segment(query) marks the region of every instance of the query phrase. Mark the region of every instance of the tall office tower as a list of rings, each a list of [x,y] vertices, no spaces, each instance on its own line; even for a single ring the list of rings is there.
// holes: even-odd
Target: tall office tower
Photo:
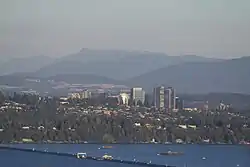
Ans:
[[[138,101],[139,103],[140,101],[143,105],[145,101],[145,91],[141,88],[132,88],[131,91],[131,96],[132,104],[137,105],[139,105]]]
[[[184,100],[178,97],[176,97],[176,109],[180,110],[180,111],[184,109]]]
[[[174,110],[176,109],[176,91],[173,87],[172,89],[171,100],[171,109]]]
[[[87,90],[84,90],[81,94],[81,98],[84,99],[92,98],[91,97],[91,92]]]
[[[171,88],[173,87],[169,87],[165,89],[165,108],[169,111],[174,111],[172,110],[176,109],[176,94],[175,89]]]
[[[165,102],[164,105],[165,103],[165,107],[169,112],[171,109],[171,92],[172,92],[170,88],[165,89],[165,93],[164,91],[165,95]]]
[[[159,87],[154,88],[153,95],[154,106],[157,108],[163,108],[165,107],[164,103],[165,105],[165,90],[163,86],[159,86]]]

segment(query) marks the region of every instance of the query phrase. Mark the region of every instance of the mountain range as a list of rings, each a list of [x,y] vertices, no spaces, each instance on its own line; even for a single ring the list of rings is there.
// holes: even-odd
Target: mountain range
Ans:
[[[33,56],[33,57],[15,58],[11,58],[10,60],[0,61],[0,75],[7,75],[15,73],[19,73],[32,72],[36,71],[43,67],[48,65],[54,61],[54,59],[50,57],[46,56]]]
[[[149,52],[133,51],[111,50],[96,50],[83,48],[77,53],[62,57],[57,59],[53,59],[45,56],[33,57],[22,59],[13,59],[4,64],[0,69],[0,74],[9,74],[17,72],[32,72],[34,77],[45,77],[54,76],[60,74],[90,74],[107,77],[120,80],[123,80],[140,75],[166,66],[180,64],[188,62],[211,62],[219,61],[215,59],[211,59],[193,55],[179,56],[169,56],[163,53]]]
[[[172,86],[176,88],[179,92],[186,93],[199,93],[222,92],[241,93],[245,93],[250,94],[250,57],[241,57],[243,58],[222,61],[220,62],[196,62],[174,65],[158,69],[142,75],[129,79],[128,82],[132,85],[139,85],[149,90],[150,89],[160,84],[163,84],[167,86]]]
[[[96,50],[84,48],[79,52],[56,59],[44,56],[13,59],[1,64],[0,65],[0,75],[5,75],[5,81],[0,77],[0,84],[11,84],[11,77],[19,79],[26,76],[38,78],[55,79],[75,83],[89,84],[90,83],[107,83],[124,84],[130,86],[141,86],[150,92],[154,86],[162,84],[168,86],[172,86],[176,88],[178,92],[185,93],[201,93],[220,92],[243,93],[250,93],[250,57],[244,57],[236,59],[226,60],[207,58],[193,55],[177,56],[169,56],[163,53],[152,52],[134,51],[108,50]]]

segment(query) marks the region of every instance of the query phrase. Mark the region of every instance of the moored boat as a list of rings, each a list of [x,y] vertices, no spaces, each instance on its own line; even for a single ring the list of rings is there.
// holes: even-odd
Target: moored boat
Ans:
[[[85,153],[77,153],[76,155],[78,159],[82,159],[81,158],[83,159],[87,157],[87,154]]]
[[[109,155],[104,154],[106,155],[102,156],[103,159],[106,160],[113,160],[113,157]]]
[[[102,149],[112,149],[114,147],[112,146],[102,146]]]
[[[185,153],[181,152],[177,152],[169,151],[167,152],[163,152],[158,154],[161,155],[166,155],[164,156],[169,155],[183,155]]]

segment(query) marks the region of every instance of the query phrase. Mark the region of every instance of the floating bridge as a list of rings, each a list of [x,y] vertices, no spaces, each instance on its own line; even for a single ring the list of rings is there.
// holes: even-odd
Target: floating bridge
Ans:
[[[104,161],[110,163],[115,163],[126,164],[139,166],[150,167],[176,167],[174,166],[164,165],[158,164],[154,164],[150,162],[143,162],[133,161],[113,159],[111,160],[104,159],[101,157],[97,157],[87,156],[87,157],[83,159],[78,159],[81,160],[87,160],[100,161]],[[59,156],[69,157],[73,157],[77,158],[77,153],[73,154],[69,153],[57,152],[52,152],[45,150],[38,150],[33,148],[33,149],[18,148],[7,146],[0,146],[0,149],[11,150],[15,151],[30,152],[40,154],[54,155]]]

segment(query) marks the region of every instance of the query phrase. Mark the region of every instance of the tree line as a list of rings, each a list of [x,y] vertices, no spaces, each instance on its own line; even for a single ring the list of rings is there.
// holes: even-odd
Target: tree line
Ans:
[[[106,115],[101,113],[97,114],[93,112],[86,114],[75,112],[68,113],[60,109],[59,99],[55,98],[41,97],[33,95],[25,95],[15,94],[11,97],[5,97],[0,93],[0,105],[7,101],[25,104],[26,112],[17,112],[12,108],[0,113],[0,128],[4,130],[0,134],[0,142],[7,142],[20,141],[24,138],[32,139],[34,142],[51,141],[76,142],[88,141],[91,142],[107,142],[105,143],[118,142],[134,143],[137,142],[149,142],[153,139],[158,142],[164,143],[167,142],[174,142],[178,139],[182,139],[186,143],[199,143],[208,138],[212,142],[237,143],[242,140],[250,141],[250,129],[242,125],[249,125],[249,118],[229,117],[227,113],[212,114],[208,113],[191,113],[183,112],[173,113],[166,115],[162,113],[155,114],[155,118],[160,118],[160,120],[148,118],[142,118],[138,116],[138,112],[144,113],[144,110],[136,111],[131,111],[131,118],[123,114],[114,115],[116,114]],[[180,124],[193,125],[197,126],[197,129],[181,129],[176,126]],[[81,106],[86,107],[90,104],[81,101],[73,103]],[[22,128],[29,125],[29,130]],[[140,123],[140,126],[135,126],[135,123]],[[178,118],[175,122],[172,118]]]

